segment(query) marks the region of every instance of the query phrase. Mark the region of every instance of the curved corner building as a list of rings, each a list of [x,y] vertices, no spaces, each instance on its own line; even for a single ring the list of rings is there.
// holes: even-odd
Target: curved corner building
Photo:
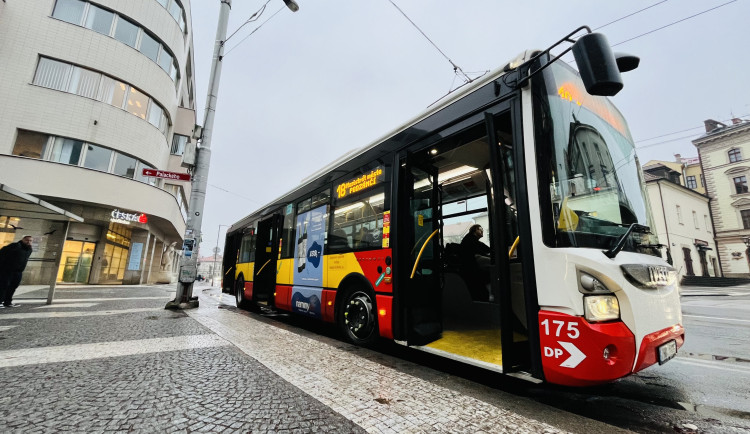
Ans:
[[[56,220],[20,215],[0,215],[0,246],[18,240],[25,235],[34,236],[34,250],[24,275],[23,284],[47,284],[56,276],[57,282],[130,284],[173,281],[176,258],[184,232],[190,182],[144,176],[144,169],[187,173],[182,161],[185,148],[190,149],[195,122],[193,43],[189,0],[0,0],[0,184],[30,194],[83,218],[83,222],[62,223]]]

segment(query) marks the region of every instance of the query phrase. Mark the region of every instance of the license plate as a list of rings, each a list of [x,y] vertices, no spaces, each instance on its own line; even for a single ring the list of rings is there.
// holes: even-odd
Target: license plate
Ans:
[[[668,342],[659,346],[658,349],[659,363],[660,365],[665,363],[671,359],[676,355],[677,349],[676,340],[672,340]]]

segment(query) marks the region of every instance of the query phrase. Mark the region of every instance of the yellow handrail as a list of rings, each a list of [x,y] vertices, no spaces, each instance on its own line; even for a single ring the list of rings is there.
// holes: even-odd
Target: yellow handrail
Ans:
[[[509,259],[511,258],[513,253],[516,249],[518,245],[520,240],[520,236],[517,236],[511,248],[508,253]]]
[[[230,267],[225,274],[225,277],[228,273],[229,275],[229,272],[233,270],[234,267]]]
[[[256,274],[256,276],[259,276],[260,272],[264,269],[263,268],[272,260],[270,259],[266,261],[266,264],[265,262],[261,268],[260,268]]]
[[[414,276],[417,268],[417,266],[421,258],[423,252],[427,244],[431,239],[432,237],[438,233],[439,229],[436,229],[425,241],[421,249],[420,250],[415,262],[410,278],[411,280]]]

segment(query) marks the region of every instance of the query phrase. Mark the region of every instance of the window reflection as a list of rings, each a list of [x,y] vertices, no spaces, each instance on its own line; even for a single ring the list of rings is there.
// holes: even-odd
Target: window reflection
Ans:
[[[83,166],[92,169],[106,172],[109,168],[112,152],[111,150],[98,146],[90,144],[87,144],[86,152]]]
[[[148,108],[149,99],[146,95],[139,91],[134,88],[130,87],[128,94],[128,98],[126,108],[127,111],[135,115],[140,117],[145,120]]]

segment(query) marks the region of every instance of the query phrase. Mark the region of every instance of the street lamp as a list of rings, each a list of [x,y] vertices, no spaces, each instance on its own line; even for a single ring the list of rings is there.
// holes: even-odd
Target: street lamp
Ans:
[[[172,309],[176,308],[197,307],[198,303],[192,296],[192,291],[197,273],[197,261],[199,246],[201,239],[201,228],[211,153],[210,147],[223,60],[225,44],[236,32],[227,39],[227,26],[232,0],[220,0],[220,11],[218,20],[215,44],[206,102],[205,115],[201,136],[200,146],[197,150],[196,163],[194,168],[191,193],[183,247],[184,254],[181,261],[175,299],[166,304],[166,308]],[[283,0],[291,11],[295,12],[300,8],[294,0]],[[254,15],[260,14],[265,6]]]
[[[218,249],[220,231],[221,227],[228,227],[231,225],[224,225],[220,224],[218,227],[217,232],[216,246],[214,250],[213,268],[211,278],[211,285],[213,288],[214,282],[214,277],[216,274],[216,267],[217,255],[219,248]]]

